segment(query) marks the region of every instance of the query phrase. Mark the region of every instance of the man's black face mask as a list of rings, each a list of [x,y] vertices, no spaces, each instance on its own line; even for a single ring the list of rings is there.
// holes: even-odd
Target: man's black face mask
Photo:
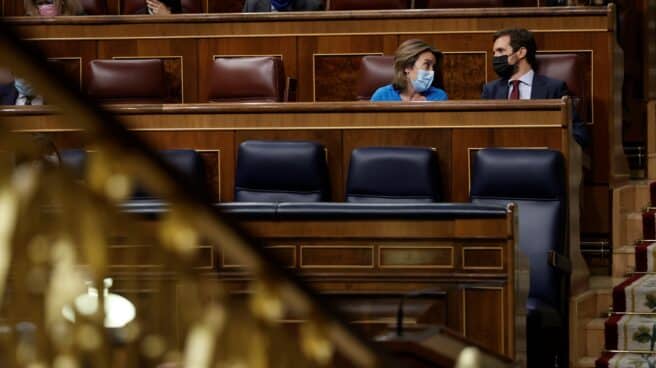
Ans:
[[[516,72],[518,65],[516,64],[512,65],[508,63],[508,55],[503,55],[499,56],[493,56],[493,67],[497,75],[503,79],[508,79]]]

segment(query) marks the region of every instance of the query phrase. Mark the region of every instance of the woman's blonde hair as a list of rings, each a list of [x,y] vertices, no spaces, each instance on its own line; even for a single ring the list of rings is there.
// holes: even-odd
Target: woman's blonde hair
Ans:
[[[441,76],[440,72],[442,63],[442,52],[423,41],[418,39],[410,39],[403,42],[396,50],[394,60],[394,76],[392,82],[393,87],[399,91],[404,91],[408,84],[405,68],[413,68],[420,54],[424,52],[429,51],[434,54],[436,61],[434,66],[435,76],[433,83],[433,85],[437,85],[441,84]]]
[[[80,15],[84,14],[84,10],[81,4],[80,0],[54,0],[54,3],[59,11],[59,15]],[[40,16],[35,0],[24,0],[24,6],[26,15],[31,16]]]

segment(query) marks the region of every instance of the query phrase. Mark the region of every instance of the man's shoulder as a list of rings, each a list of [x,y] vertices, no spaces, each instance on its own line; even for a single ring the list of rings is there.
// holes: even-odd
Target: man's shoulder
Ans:
[[[540,74],[536,73],[534,77],[534,84],[542,84],[548,86],[552,86],[559,87],[565,85],[565,81],[559,79],[553,78]]]

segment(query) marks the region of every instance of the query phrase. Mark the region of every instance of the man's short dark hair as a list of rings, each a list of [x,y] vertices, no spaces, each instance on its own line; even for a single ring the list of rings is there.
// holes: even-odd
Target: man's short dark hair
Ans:
[[[505,29],[496,32],[493,37],[493,42],[499,38],[505,36],[510,36],[510,45],[515,53],[519,48],[523,47],[527,50],[526,59],[531,66],[535,68],[536,60],[536,54],[537,48],[534,36],[531,32],[525,29]]]

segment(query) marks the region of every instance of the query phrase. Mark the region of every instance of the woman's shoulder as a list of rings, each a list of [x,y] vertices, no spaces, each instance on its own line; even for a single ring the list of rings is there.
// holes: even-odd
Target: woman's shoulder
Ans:
[[[371,97],[371,101],[385,101],[396,100],[400,99],[398,92],[394,88],[392,84],[388,84],[377,89]]]
[[[448,96],[445,91],[439,88],[433,87],[431,87],[426,95],[427,100],[434,101],[448,100]]]

